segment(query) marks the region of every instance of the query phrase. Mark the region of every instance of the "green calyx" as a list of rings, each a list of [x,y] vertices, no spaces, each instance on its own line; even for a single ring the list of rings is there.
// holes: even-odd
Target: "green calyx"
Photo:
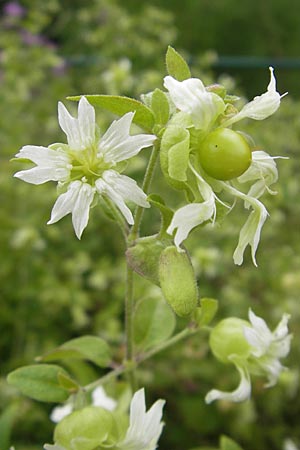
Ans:
[[[246,360],[250,354],[251,347],[244,335],[244,327],[249,327],[250,323],[244,320],[237,318],[227,318],[218,323],[211,332],[209,341],[211,349],[215,357],[224,363],[230,363],[232,362],[231,358],[233,355]]]

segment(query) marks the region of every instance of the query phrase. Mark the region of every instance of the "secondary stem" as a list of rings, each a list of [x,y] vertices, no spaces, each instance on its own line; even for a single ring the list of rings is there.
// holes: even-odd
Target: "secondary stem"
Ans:
[[[125,299],[125,319],[126,341],[126,364],[128,368],[128,375],[133,393],[137,387],[135,372],[135,364],[133,352],[133,311],[134,307],[133,286],[133,272],[127,262],[126,296]],[[145,193],[148,194],[156,163],[159,152],[160,145],[158,139],[153,148],[145,174],[142,188]],[[127,246],[129,247],[137,238],[139,234],[139,229],[142,218],[144,208],[139,206],[138,206],[135,212],[134,220],[134,224],[132,227],[127,239]]]

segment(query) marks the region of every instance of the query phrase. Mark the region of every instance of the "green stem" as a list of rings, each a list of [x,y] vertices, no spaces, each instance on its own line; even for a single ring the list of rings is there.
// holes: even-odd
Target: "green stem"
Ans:
[[[134,360],[133,343],[133,312],[134,308],[133,285],[133,272],[127,262],[126,298],[125,299],[125,319],[126,341],[126,365],[130,384],[133,392],[137,389],[137,384],[135,372],[136,364]],[[160,144],[158,140],[154,146],[147,167],[142,187],[143,191],[148,194],[159,152]],[[143,207],[139,206],[136,209],[134,217],[134,224],[132,227],[127,239],[127,246],[129,247],[135,239],[136,240],[139,234],[139,229],[144,209]]]
[[[158,138],[154,145],[149,161],[146,171],[142,187],[143,193],[149,194],[150,187],[154,172],[154,171],[159,153],[160,147],[160,141]],[[128,242],[129,244],[134,241],[138,238],[139,230],[144,210],[144,207],[138,206],[135,211],[134,224],[131,229],[130,233],[128,237]]]
[[[149,359],[155,355],[165,350],[183,340],[201,331],[211,329],[208,327],[203,327],[201,328],[187,328],[183,330],[174,336],[147,352],[136,357],[131,360],[133,366],[136,367],[145,361]],[[132,366],[125,364],[119,366],[115,369],[110,372],[99,379],[90,384],[85,387],[85,390],[88,391],[92,390],[98,386],[103,384],[107,382],[113,378],[118,376],[124,373],[128,373],[132,372]]]
[[[127,239],[129,230],[128,225],[125,219],[119,210],[111,200],[106,197],[103,197],[103,198],[105,202],[108,206],[109,210],[111,210],[122,232],[122,233],[126,243],[127,241]]]

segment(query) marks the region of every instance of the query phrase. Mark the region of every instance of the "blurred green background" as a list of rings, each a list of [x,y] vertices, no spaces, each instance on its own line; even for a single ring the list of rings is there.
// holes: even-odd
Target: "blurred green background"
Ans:
[[[0,450],[7,450],[9,445],[15,445],[16,450],[38,450],[44,442],[51,442],[53,426],[48,418],[51,407],[24,398],[5,383],[5,375],[18,366],[32,363],[35,357],[70,338],[93,332],[115,344],[117,358],[123,344],[122,330],[124,283],[123,243],[117,227],[106,218],[99,208],[92,211],[90,223],[80,243],[75,237],[69,217],[50,227],[46,225],[56,194],[54,185],[32,186],[11,177],[22,165],[9,161],[21,146],[28,144],[45,145],[65,139],[57,124],[57,101],[73,94],[102,93],[135,96],[161,86],[165,74],[164,57],[168,43],[174,46],[188,59],[194,76],[199,76],[207,83],[218,81],[225,84],[229,91],[250,98],[265,91],[269,78],[267,66],[271,63],[275,66],[279,92],[290,91],[277,114],[262,123],[243,122],[242,129],[252,135],[258,146],[273,155],[289,156],[290,160],[278,160],[280,180],[276,187],[279,195],[264,199],[271,216],[264,227],[257,257],[259,268],[253,266],[248,254],[242,267],[233,266],[232,255],[245,214],[239,207],[217,229],[196,231],[187,244],[197,271],[201,296],[217,297],[221,303],[218,318],[234,315],[246,318],[249,305],[274,327],[284,311],[292,315],[293,348],[287,362],[291,371],[284,373],[278,386],[265,392],[261,380],[254,382],[252,400],[242,405],[219,403],[207,407],[203,400],[205,393],[213,387],[232,388],[234,369],[219,365],[209,354],[206,336],[194,338],[144,364],[140,372],[141,383],[147,387],[149,403],[158,397],[166,398],[165,427],[159,448],[163,450],[184,450],[204,446],[216,447],[221,433],[231,436],[246,450],[281,450],[287,438],[300,445],[299,357],[300,226],[299,177],[300,113],[299,93],[300,43],[300,20],[298,0],[268,0],[185,0],[128,1],[106,0],[25,0],[21,2],[2,2],[0,25],[0,194],[1,254],[0,277],[1,307],[0,312]],[[71,368],[84,383],[90,381],[97,375],[92,367],[75,365]],[[171,204],[176,205],[179,193],[171,193],[157,172],[154,192],[168,191]],[[128,167],[137,180],[143,175],[146,152]],[[136,298],[153,296],[152,287],[137,279]],[[144,232],[150,234],[156,231],[158,224],[145,215]],[[103,129],[111,118],[98,110],[98,119]],[[69,104],[69,109],[76,112],[76,105]]]

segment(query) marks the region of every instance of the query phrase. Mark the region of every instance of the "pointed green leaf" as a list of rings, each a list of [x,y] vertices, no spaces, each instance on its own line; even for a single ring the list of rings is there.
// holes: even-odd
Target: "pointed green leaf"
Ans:
[[[169,102],[167,97],[165,93],[159,89],[155,89],[152,95],[151,100],[151,107],[155,117],[155,121],[157,124],[164,125],[168,122],[170,113]]]
[[[202,298],[201,301],[201,306],[196,309],[195,314],[195,321],[197,322],[198,326],[207,326],[213,319],[218,309],[218,301],[212,298]]]
[[[31,365],[22,367],[10,373],[7,379],[8,383],[19,389],[21,393],[36,400],[47,402],[64,402],[69,396],[69,391],[64,388],[60,385],[59,378],[60,373],[68,376],[67,371],[56,365],[41,364],[39,365]]]
[[[145,298],[137,303],[134,315],[134,340],[136,345],[144,350],[146,350],[168,339],[172,334],[176,324],[176,320],[174,314],[169,306],[164,301],[162,298]]]
[[[113,113],[117,115],[122,116],[128,112],[135,111],[133,122],[148,131],[151,131],[155,123],[154,116],[150,108],[138,101],[134,99],[127,97],[112,95],[86,95],[87,100],[89,101],[91,105],[100,107]],[[69,100],[78,101],[80,100],[81,96],[73,96],[68,98]]]
[[[168,74],[172,76],[178,80],[178,81],[182,81],[191,77],[190,69],[189,69],[188,65],[181,55],[173,48],[169,45],[166,55],[166,63]]]
[[[160,235],[164,234],[169,226],[173,216],[173,211],[165,205],[164,201],[159,195],[155,194],[150,194],[147,199],[151,205],[159,209],[161,216],[162,221],[161,226]]]
[[[231,439],[226,436],[221,436],[220,443],[220,450],[243,450],[240,446]]]
[[[77,338],[73,339],[63,344],[59,347],[49,352],[43,356],[38,358],[38,360],[49,362],[59,360],[72,358],[75,359],[84,359],[92,362],[101,367],[105,367],[109,366],[111,359],[111,354],[110,349],[108,345],[104,340],[99,337],[93,336],[84,336]]]
[[[59,373],[58,375],[58,379],[59,383],[63,388],[68,390],[70,392],[77,392],[80,388],[80,387],[77,382],[70,377],[70,376],[63,373]]]
[[[159,264],[159,277],[161,289],[166,300],[178,316],[183,317],[190,316],[198,305],[198,290],[194,270],[189,257],[185,251],[179,252],[175,246],[168,246],[161,254]]]
[[[161,163],[164,174],[165,173],[174,180],[182,182],[186,181],[190,150],[190,136],[188,130],[179,127],[171,126],[166,129],[166,130],[162,138],[161,145]]]

